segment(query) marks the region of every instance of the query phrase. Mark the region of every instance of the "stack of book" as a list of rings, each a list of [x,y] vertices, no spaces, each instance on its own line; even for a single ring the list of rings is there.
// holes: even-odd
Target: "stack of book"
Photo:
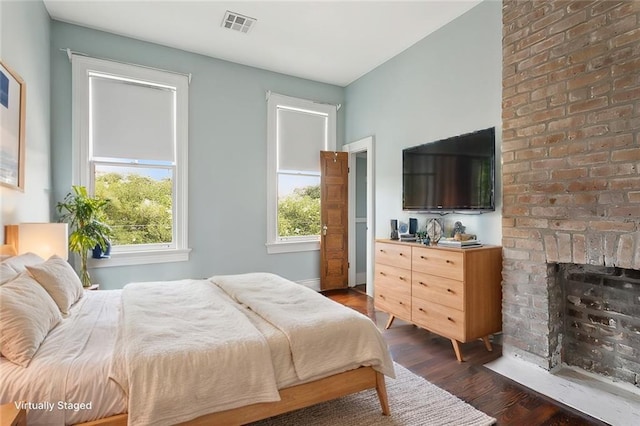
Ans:
[[[408,234],[401,234],[399,235],[400,239],[400,241],[416,241],[416,235],[414,234],[410,234],[406,233]]]
[[[482,246],[482,243],[477,239],[462,241],[456,240],[452,238],[443,238],[438,241],[439,246],[459,248],[464,248],[477,247]]]

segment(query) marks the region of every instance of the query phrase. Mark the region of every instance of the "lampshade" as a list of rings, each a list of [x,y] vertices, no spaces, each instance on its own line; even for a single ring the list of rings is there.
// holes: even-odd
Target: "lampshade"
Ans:
[[[7,244],[12,244],[15,248],[18,254],[30,252],[36,254],[45,259],[47,259],[54,254],[66,260],[68,259],[68,225],[65,223],[22,223],[18,225],[7,225],[5,228],[5,237]]]

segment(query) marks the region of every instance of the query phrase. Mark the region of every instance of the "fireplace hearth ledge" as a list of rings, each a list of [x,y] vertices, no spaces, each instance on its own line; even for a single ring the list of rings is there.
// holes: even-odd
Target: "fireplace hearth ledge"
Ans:
[[[541,367],[514,356],[505,355],[485,365],[489,369],[581,412],[612,425],[621,426],[637,426],[637,422],[640,417],[640,390],[630,384],[613,381],[601,376],[593,374],[578,368],[565,366],[558,368],[552,373]]]

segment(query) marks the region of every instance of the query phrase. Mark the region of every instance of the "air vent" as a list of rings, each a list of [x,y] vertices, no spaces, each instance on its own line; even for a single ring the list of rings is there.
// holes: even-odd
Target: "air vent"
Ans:
[[[244,15],[229,11],[226,11],[224,19],[222,23],[222,27],[237,31],[244,33],[248,33],[257,21],[256,19]]]

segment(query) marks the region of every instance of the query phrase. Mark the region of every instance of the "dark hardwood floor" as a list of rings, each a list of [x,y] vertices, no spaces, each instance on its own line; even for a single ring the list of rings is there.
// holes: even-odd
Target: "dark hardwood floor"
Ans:
[[[486,368],[484,364],[501,356],[501,345],[494,345],[492,353],[486,350],[482,341],[461,344],[465,362],[457,363],[450,340],[396,319],[390,329],[383,331],[394,361],[441,388],[446,390],[480,410],[497,419],[497,425],[602,425],[606,424],[561,404],[524,386]],[[385,313],[374,311],[373,300],[359,289],[354,290],[338,290],[325,293],[328,297],[368,316],[383,328],[387,317]]]

